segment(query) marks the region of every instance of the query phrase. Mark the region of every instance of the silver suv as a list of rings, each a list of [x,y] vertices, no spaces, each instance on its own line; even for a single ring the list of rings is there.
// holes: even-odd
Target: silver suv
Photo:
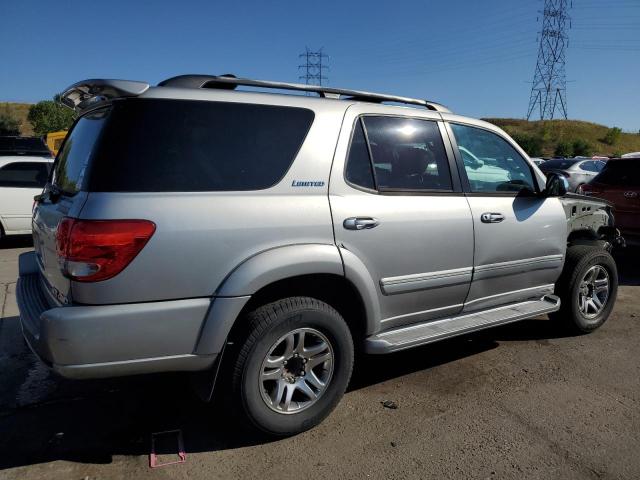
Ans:
[[[80,115],[56,159],[53,172],[33,211],[34,252],[21,255],[18,298],[24,335],[34,352],[57,372],[69,378],[90,378],[172,371],[197,372],[208,398],[217,380],[233,387],[233,403],[259,428],[276,436],[296,433],[318,424],[337,404],[349,383],[355,351],[384,354],[547,313],[576,332],[590,332],[604,323],[613,308],[617,289],[616,266],[608,250],[621,240],[606,202],[566,193],[566,181],[559,175],[544,176],[515,142],[492,124],[456,115],[434,102],[364,92],[216,76],[188,75],[167,79],[154,88],[140,81],[86,80],[69,87],[60,98]],[[313,92],[317,97],[263,91]]]

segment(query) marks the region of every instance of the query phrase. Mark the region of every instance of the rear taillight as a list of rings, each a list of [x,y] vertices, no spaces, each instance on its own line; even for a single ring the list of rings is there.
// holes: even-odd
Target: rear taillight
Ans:
[[[83,220],[65,217],[59,223],[56,235],[56,246],[58,255],[63,267],[64,274],[73,280],[83,282],[94,282],[108,279],[120,273],[136,256],[143,248],[155,231],[155,224],[147,220]]]

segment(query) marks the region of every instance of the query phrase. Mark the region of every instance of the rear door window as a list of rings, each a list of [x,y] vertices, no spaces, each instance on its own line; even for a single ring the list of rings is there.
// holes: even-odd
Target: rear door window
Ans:
[[[175,100],[130,99],[114,102],[91,165],[87,187],[89,191],[115,192],[214,191],[240,191],[265,189],[273,186],[282,179],[293,162],[312,124],[314,113],[310,110],[301,108],[222,102]]]
[[[591,161],[587,161],[580,164],[580,168],[583,170],[591,172],[599,172],[602,168],[601,164],[602,162]]]
[[[380,192],[391,191],[452,191],[452,183],[447,156],[437,122],[428,120],[386,116],[365,116],[362,120],[364,128],[363,133],[356,131],[353,139],[347,166],[347,179],[358,184],[354,178],[362,178],[361,186],[369,186],[372,164],[376,187]],[[371,151],[369,173],[365,167],[365,161]],[[365,131],[369,149],[363,148]]]
[[[22,162],[15,162],[6,165],[0,169],[0,187],[27,188],[43,188],[47,180],[49,173],[50,163]]]

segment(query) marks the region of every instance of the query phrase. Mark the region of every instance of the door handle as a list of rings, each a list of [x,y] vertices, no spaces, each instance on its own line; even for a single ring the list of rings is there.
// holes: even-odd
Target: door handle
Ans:
[[[369,217],[352,217],[344,220],[343,225],[344,228],[350,230],[357,230],[370,229],[375,227],[380,224],[377,219]]]
[[[503,214],[497,213],[483,213],[481,216],[481,221],[484,223],[498,223],[502,222],[505,218]]]

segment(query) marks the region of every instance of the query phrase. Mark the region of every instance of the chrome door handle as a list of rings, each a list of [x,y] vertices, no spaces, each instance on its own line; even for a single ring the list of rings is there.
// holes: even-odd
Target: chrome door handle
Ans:
[[[483,213],[481,216],[481,221],[484,223],[498,223],[502,222],[505,218],[503,214],[497,213]]]
[[[369,217],[352,217],[344,220],[343,225],[344,228],[350,230],[357,230],[370,229],[375,227],[380,224],[377,219]]]

